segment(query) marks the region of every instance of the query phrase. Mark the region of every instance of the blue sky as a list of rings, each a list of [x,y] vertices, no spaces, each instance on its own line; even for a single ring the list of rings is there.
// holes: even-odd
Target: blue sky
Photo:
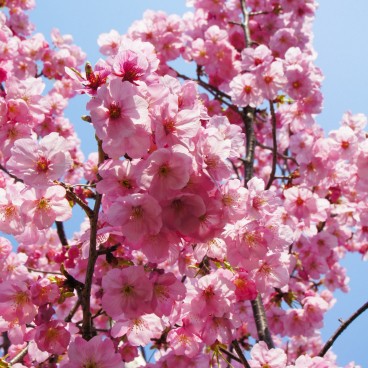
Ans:
[[[323,84],[324,102],[324,110],[317,120],[327,131],[338,128],[341,117],[345,111],[350,110],[354,113],[368,113],[368,44],[366,40],[366,20],[368,12],[368,0],[356,0],[347,2],[340,0],[321,1],[314,27],[315,35],[314,45],[318,55],[317,64],[326,76]],[[72,34],[76,43],[87,53],[89,61],[93,64],[100,58],[96,41],[99,34],[115,29],[124,34],[132,22],[141,18],[144,11],[149,8],[179,14],[186,13],[185,0],[138,0],[132,1],[106,0],[102,2],[86,0],[65,0],[58,2],[47,0],[37,0],[37,7],[31,14],[31,18],[37,27],[37,31],[44,33],[48,38],[52,27],[59,28],[62,34]],[[351,294],[336,294],[338,301],[333,309],[328,314],[323,334],[324,339],[328,338],[339,325],[338,318],[345,319],[368,299],[367,285],[368,264],[360,262],[360,256],[355,255],[347,257],[344,262],[351,280]],[[338,361],[342,366],[351,360],[367,367],[368,347],[367,337],[368,325],[368,313],[358,319],[340,338],[333,348],[338,355]],[[92,130],[80,120],[80,116],[85,114],[85,99],[79,98],[72,101],[67,111],[67,115],[76,126],[82,141],[91,143],[83,143],[83,150],[87,153],[94,151]]]

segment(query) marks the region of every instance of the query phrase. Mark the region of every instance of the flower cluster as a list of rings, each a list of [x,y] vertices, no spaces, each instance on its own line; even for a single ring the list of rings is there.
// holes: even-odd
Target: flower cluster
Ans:
[[[6,1],[10,15],[0,15],[0,151],[0,231],[13,235],[19,245],[15,253],[9,240],[0,236],[0,329],[5,362],[15,367],[111,368],[116,367],[207,367],[244,366],[244,349],[250,350],[249,367],[258,368],[338,367],[333,353],[319,354],[324,344],[319,333],[326,312],[334,305],[333,290],[348,291],[348,279],[340,261],[347,251],[358,251],[367,259],[368,151],[364,115],[345,114],[340,128],[326,136],[314,120],[322,105],[321,72],[314,64],[311,26],[316,6],[315,0],[301,1],[238,1],[191,0],[194,11],[183,18],[149,10],[124,36],[115,31],[99,36],[98,43],[105,59],[79,70],[85,54],[69,38],[54,30],[51,36],[54,48],[39,34],[33,34],[25,12],[35,4],[30,1]],[[69,98],[80,92],[89,96],[87,121],[95,131],[98,150],[84,162],[73,127],[63,114]],[[72,217],[72,206],[80,206],[86,219],[70,240],[66,237],[62,223]],[[167,63],[180,57],[196,65],[197,77],[182,76]],[[143,362],[139,348],[150,344],[155,351],[155,363]],[[54,86],[45,94],[42,77],[50,79]],[[226,349],[232,345],[238,356]]]

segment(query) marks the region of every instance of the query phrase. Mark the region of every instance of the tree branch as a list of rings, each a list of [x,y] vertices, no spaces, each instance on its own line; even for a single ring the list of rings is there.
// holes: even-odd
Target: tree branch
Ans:
[[[260,341],[265,341],[269,349],[274,348],[274,344],[272,339],[268,325],[264,307],[261,295],[259,294],[258,294],[256,299],[251,301],[252,308],[255,321],[257,328],[258,336]]]
[[[14,358],[10,360],[9,364],[12,365],[13,365],[22,361],[26,354],[27,354],[28,350],[28,345],[18,353]]]
[[[63,222],[59,221],[55,221],[56,226],[58,235],[61,243],[64,246],[68,246],[68,241],[66,236],[65,231],[63,224]]]
[[[241,8],[243,16],[243,22],[240,24],[243,29],[245,40],[246,48],[251,46],[252,45],[252,41],[250,33],[249,24],[249,13],[247,9],[246,0],[240,0]]]
[[[0,164],[0,170],[2,170],[4,172],[16,182],[21,182],[23,183],[24,181],[16,176],[10,173],[4,166]]]
[[[344,322],[339,327],[326,343],[322,349],[319,353],[318,356],[323,357],[331,347],[337,339],[346,329],[351,323],[365,311],[368,309],[368,302],[366,302]]]
[[[90,340],[93,336],[93,325],[90,305],[90,301],[93,277],[95,265],[98,257],[97,246],[97,230],[99,212],[102,200],[102,194],[96,192],[95,205],[91,217],[89,217],[90,221],[90,243],[89,254],[84,287],[81,294],[81,302],[83,314],[82,329],[82,335],[85,340]],[[105,155],[102,148],[102,141],[96,137],[98,145],[98,151],[99,155],[98,164],[99,165],[104,161]]]
[[[233,345],[235,350],[238,355],[241,362],[245,368],[251,368],[243,353],[237,340],[233,340],[235,341],[232,341],[232,345]]]
[[[254,124],[256,109],[252,107],[248,106],[243,109],[243,120],[245,125],[246,137],[246,151],[244,183],[246,187],[248,182],[253,177],[255,148],[256,142],[254,128]],[[270,332],[268,326],[265,310],[263,304],[261,295],[258,294],[257,298],[251,301],[252,308],[257,330],[259,341],[265,341],[269,349],[274,347]],[[242,25],[244,32],[246,47],[250,47],[252,43],[249,27],[249,14],[247,10],[246,1],[244,0],[240,0],[241,7],[244,19]]]
[[[71,322],[71,321],[73,317],[77,311],[81,304],[80,299],[78,299],[73,307],[70,311],[66,318],[64,320],[66,323]]]
[[[187,76],[178,72],[174,68],[170,67],[170,69],[176,73],[178,77],[184,80],[189,80],[197,83],[202,87],[212,94],[212,95],[216,97],[220,96],[224,98],[229,99],[231,102],[231,97],[227,94],[223,92],[215,87],[207,83],[200,79],[194,79]],[[222,100],[223,103],[228,104],[227,102]]]
[[[294,157],[290,156],[280,153],[277,151],[276,153],[278,157],[283,158],[281,159],[293,161],[297,166],[298,164],[298,163],[296,159]],[[264,149],[268,150],[273,151],[273,147],[268,146],[263,144],[258,141],[256,141],[256,145]]]
[[[242,361],[235,355],[229,351],[221,347],[220,346],[219,350],[224,353],[230,358],[240,363],[242,363]]]
[[[265,189],[268,190],[271,186],[275,178],[277,159],[277,146],[276,125],[276,117],[273,102],[270,100],[269,102],[271,114],[272,130],[272,139],[273,143],[272,152],[272,168],[268,182]]]
[[[66,195],[67,199],[71,200],[79,205],[84,211],[90,220],[92,216],[93,218],[93,210],[86,204],[83,201],[79,196],[75,194],[71,186],[68,185],[62,182],[56,181],[54,181],[54,183],[62,186],[66,191]]]
[[[246,186],[248,181],[253,177],[254,164],[255,144],[256,140],[255,139],[254,126],[255,112],[255,108],[248,106],[244,108],[242,115],[245,127],[246,137],[246,157],[244,162],[245,166],[245,171],[244,175],[245,185]]]

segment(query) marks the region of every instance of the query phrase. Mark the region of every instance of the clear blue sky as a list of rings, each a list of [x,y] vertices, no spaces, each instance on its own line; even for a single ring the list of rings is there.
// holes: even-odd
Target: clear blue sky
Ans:
[[[360,112],[368,114],[368,48],[366,23],[368,14],[368,0],[345,1],[337,0],[322,0],[315,23],[315,39],[314,46],[318,53],[317,65],[321,68],[325,76],[323,87],[325,100],[323,113],[318,117],[318,122],[327,130],[336,129],[344,111],[350,110],[354,113]],[[89,62],[95,63],[99,57],[96,40],[99,34],[115,29],[124,34],[132,22],[141,18],[144,11],[149,8],[179,14],[186,13],[185,0],[137,0],[133,1],[117,0],[94,1],[86,0],[65,0],[61,1],[37,0],[37,9],[32,12],[31,20],[37,25],[37,30],[48,36],[53,27],[59,28],[62,34],[69,33],[73,35],[75,42],[87,53]],[[360,256],[349,256],[344,263],[348,268],[348,273],[351,279],[351,294],[336,294],[338,302],[328,315],[323,333],[324,340],[328,338],[338,326],[338,318],[346,319],[349,315],[368,299],[367,282],[368,264],[360,262]],[[358,319],[340,338],[333,348],[338,355],[338,364],[343,365],[353,359],[364,367],[368,366],[368,313]],[[82,145],[86,154],[95,150],[93,144],[93,134],[86,124],[80,121],[80,116],[85,113],[84,100],[80,98],[73,101],[68,109],[67,115],[75,124],[82,141],[91,143]]]

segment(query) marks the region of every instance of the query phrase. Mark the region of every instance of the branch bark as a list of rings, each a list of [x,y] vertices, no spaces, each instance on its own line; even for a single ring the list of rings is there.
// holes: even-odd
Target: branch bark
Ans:
[[[58,235],[61,243],[64,246],[68,246],[68,241],[66,236],[65,231],[63,224],[63,222],[59,221],[55,221],[56,226]]]
[[[95,265],[98,257],[97,246],[97,233],[98,217],[103,195],[96,192],[95,202],[92,215],[89,217],[90,221],[90,242],[89,255],[84,286],[81,295],[81,302],[83,314],[82,329],[82,335],[85,340],[90,340],[94,335],[90,301],[91,295],[92,283]],[[104,160],[105,155],[102,148],[102,141],[96,137],[98,145],[98,151],[99,155],[98,164],[99,166]]]
[[[254,124],[256,109],[247,105],[243,111],[243,120],[245,125],[246,137],[246,154],[244,176],[245,186],[247,186],[247,182],[253,177],[254,167],[254,158],[256,142],[254,128]],[[259,341],[265,341],[269,349],[273,348],[274,344],[268,326],[267,319],[261,295],[258,294],[257,298],[251,301],[252,308],[257,330]],[[240,0],[241,8],[243,15],[243,21],[241,25],[244,31],[246,47],[250,47],[252,43],[249,27],[249,14],[245,0]],[[239,344],[238,346],[240,350]]]
[[[368,309],[368,302],[365,303],[345,321],[339,327],[326,343],[322,349],[319,353],[318,356],[323,357],[332,346],[337,339],[347,328],[352,322],[364,312]]]
[[[277,161],[277,146],[276,125],[276,116],[274,106],[272,101],[270,99],[269,104],[271,113],[272,133],[273,146],[272,149],[272,169],[270,175],[270,177],[265,189],[268,190],[271,186],[275,177]]]
[[[232,346],[233,344],[235,350],[238,355],[241,362],[245,368],[251,368],[243,353],[239,344],[237,340],[235,340],[232,342]]]

